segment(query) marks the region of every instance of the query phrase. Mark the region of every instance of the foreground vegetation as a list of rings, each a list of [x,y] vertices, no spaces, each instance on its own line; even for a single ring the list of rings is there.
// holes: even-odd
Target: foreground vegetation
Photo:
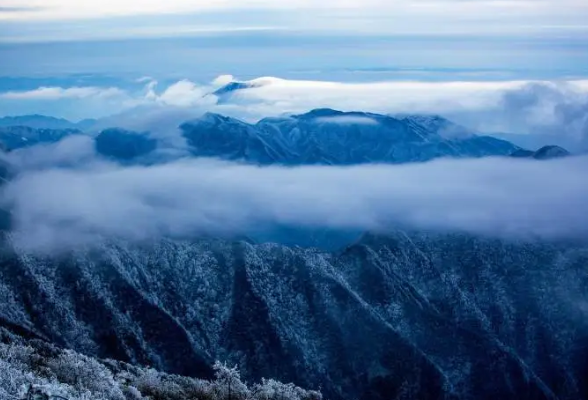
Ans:
[[[238,370],[217,362],[214,367],[215,371],[215,380],[209,381],[166,374],[149,368],[142,368],[111,360],[99,360],[68,350],[63,350],[42,342],[23,343],[23,342],[0,343],[0,399],[13,400],[191,400],[322,400],[320,392],[304,390],[292,384],[286,384],[270,379],[254,385],[248,385],[242,381]]]

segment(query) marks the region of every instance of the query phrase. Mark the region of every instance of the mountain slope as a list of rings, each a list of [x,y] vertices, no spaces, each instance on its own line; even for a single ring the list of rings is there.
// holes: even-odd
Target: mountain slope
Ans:
[[[165,241],[140,245],[108,244],[55,258],[37,257],[14,250],[7,241],[0,264],[0,294],[3,306],[0,312],[2,320],[55,343],[92,355],[154,365],[171,372],[194,375],[206,374],[215,358],[239,364],[246,378],[274,377],[306,387],[321,386],[327,399],[450,399],[574,399],[586,397],[588,322],[582,305],[586,300],[588,252],[585,248],[544,243],[513,243],[456,235],[397,234],[387,237],[368,236],[341,252],[326,253],[305,249],[210,240],[191,242]]]

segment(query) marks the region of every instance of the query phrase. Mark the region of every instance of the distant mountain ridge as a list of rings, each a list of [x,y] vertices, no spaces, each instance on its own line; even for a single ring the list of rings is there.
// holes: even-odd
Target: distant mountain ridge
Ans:
[[[34,128],[26,126],[11,126],[9,127],[0,127],[0,143],[4,148],[6,150],[13,150],[33,146],[39,144],[46,144],[59,142],[61,140],[72,135],[82,134],[81,130],[69,128],[56,129],[48,128]]]
[[[218,98],[218,103],[220,104],[227,103],[233,100],[233,96],[239,92],[249,89],[262,87],[273,81],[278,81],[281,79],[268,77],[269,78],[260,78],[248,81],[234,81],[230,82],[216,90],[212,94]]]
[[[398,119],[391,116],[362,112],[345,112],[329,109],[316,109],[304,114],[282,117],[265,118],[252,125],[236,119],[207,112],[203,117],[185,123],[180,126],[194,156],[214,156],[226,159],[250,161],[262,164],[304,165],[308,164],[345,165],[372,163],[400,163],[426,161],[442,157],[462,158],[492,156],[507,156],[520,148],[511,143],[490,137],[478,136],[447,120],[437,117],[433,126],[413,118]],[[457,133],[453,135],[441,134],[452,130]]]
[[[9,116],[0,118],[0,127],[27,127],[37,129],[51,129],[55,130],[68,129],[74,129],[84,131],[92,127],[97,122],[93,119],[86,119],[78,122],[74,122],[61,118],[57,118],[49,116],[34,114],[35,115],[13,116]]]
[[[255,123],[248,123],[235,118],[213,113],[206,113],[200,117],[181,124],[179,128],[187,144],[186,150],[194,157],[210,157],[263,165],[354,165],[372,163],[397,164],[428,161],[438,158],[474,158],[492,156],[509,156],[523,158],[548,159],[569,155],[566,150],[557,146],[547,146],[536,152],[526,150],[504,140],[477,134],[471,130],[437,115],[387,115],[365,112],[347,112],[324,108],[297,115],[265,118]],[[71,128],[83,123],[75,124],[65,120],[36,115],[21,117],[8,117],[0,119],[0,144],[7,150],[29,147],[39,143],[54,143],[72,135],[86,134],[82,129]],[[106,157],[126,163],[141,162],[148,158],[151,162],[157,162],[157,155],[151,156],[158,148],[160,139],[151,137],[149,132],[136,132],[114,127],[92,134],[96,144],[97,152]],[[42,127],[34,127],[23,125],[10,125],[26,123]],[[241,90],[237,84],[234,90]]]

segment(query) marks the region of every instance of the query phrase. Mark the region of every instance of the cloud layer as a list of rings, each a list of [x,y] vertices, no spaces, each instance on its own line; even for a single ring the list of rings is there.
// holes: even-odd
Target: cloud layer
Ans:
[[[17,100],[49,100],[72,99],[99,98],[124,97],[125,93],[121,89],[115,88],[85,87],[72,87],[68,88],[54,87],[39,87],[38,89],[26,91],[12,91],[0,93],[0,99]]]
[[[585,201],[588,196],[588,183],[585,178],[588,158],[579,157],[547,162],[508,159],[442,160],[428,163],[398,166],[373,165],[342,168],[336,167],[265,168],[207,160],[187,160],[149,167],[121,167],[100,161],[77,163],[71,157],[71,148],[85,148],[83,143],[71,143],[60,150],[68,164],[54,156],[52,162],[60,167],[47,168],[47,163],[20,165],[24,170],[19,177],[4,187],[1,198],[2,206],[12,209],[15,226],[14,238],[18,244],[33,250],[51,250],[95,243],[104,237],[143,240],[165,236],[189,237],[200,234],[225,235],[243,234],[275,225],[385,232],[398,228],[458,231],[514,238],[544,237],[551,239],[585,238],[588,233],[588,214]],[[38,152],[34,157],[42,160]]]
[[[588,151],[588,80],[562,81],[467,81],[445,82],[391,81],[364,83],[292,80],[267,77],[244,82],[248,87],[220,97],[212,94],[222,85],[236,79],[230,76],[221,76],[209,84],[198,84],[189,80],[181,80],[165,86],[150,78],[142,78],[143,90],[132,92],[113,87],[43,87],[35,90],[0,93],[0,104],[5,103],[8,109],[18,107],[36,112],[46,106],[52,109],[60,107],[68,113],[60,116],[81,118],[112,115],[99,122],[98,127],[105,128],[116,126],[143,131],[174,131],[180,123],[210,111],[254,122],[264,117],[303,113],[316,108],[333,108],[345,111],[366,111],[387,114],[439,114],[475,130],[488,132],[542,135],[548,141],[542,144],[563,144],[572,151]],[[97,111],[98,115],[87,115],[88,110]]]

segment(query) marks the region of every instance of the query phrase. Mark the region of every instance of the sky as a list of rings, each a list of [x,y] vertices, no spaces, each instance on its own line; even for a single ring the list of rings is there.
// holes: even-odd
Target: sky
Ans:
[[[3,40],[33,40],[48,39],[71,40],[75,37],[90,38],[104,37],[176,35],[183,32],[200,32],[245,29],[269,29],[331,33],[410,35],[445,34],[518,36],[525,35],[548,35],[553,34],[571,36],[585,33],[588,7],[583,0],[393,0],[327,0],[319,2],[308,0],[286,0],[278,2],[271,0],[170,0],[165,2],[153,0],[107,0],[103,1],[51,0],[1,0],[0,5],[0,20],[11,35]],[[109,32],[93,31],[92,27],[101,22],[109,27]],[[51,30],[53,35],[45,36]]]
[[[306,0],[271,1],[267,0],[176,0],[162,1],[148,0],[88,1],[66,0],[0,0],[0,55],[5,62],[0,69],[0,74],[6,76],[24,75],[95,74],[157,74],[159,78],[172,76],[190,79],[210,79],[225,72],[249,79],[266,75],[291,78],[294,73],[308,78],[318,71],[346,80],[409,77],[424,77],[439,79],[463,78],[464,74],[500,77],[527,74],[526,78],[541,77],[560,78],[584,73],[587,62],[586,49],[588,4],[580,0],[394,0],[327,0],[319,2]]]
[[[291,112],[303,112],[314,106],[389,113],[441,113],[475,129],[522,134],[537,132],[553,134],[562,124],[560,120],[572,114],[572,124],[564,123],[566,131],[583,129],[585,98],[588,64],[588,2],[576,0],[417,0],[312,1],[156,0],[81,1],[67,0],[0,0],[0,111],[0,115],[45,114],[76,120],[107,117],[155,104],[190,109],[192,118],[202,111],[220,111],[248,120]],[[220,76],[242,81],[275,76],[274,84],[246,94],[253,104],[241,100],[240,107],[215,107],[209,93],[217,89]],[[518,119],[515,106],[525,107]]]

